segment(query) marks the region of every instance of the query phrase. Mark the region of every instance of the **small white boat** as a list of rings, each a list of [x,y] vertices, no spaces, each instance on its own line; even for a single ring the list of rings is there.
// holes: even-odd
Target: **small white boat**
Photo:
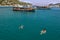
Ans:
[[[22,24],[19,28],[19,29],[23,29],[24,27]]]
[[[40,33],[40,35],[46,34],[46,29],[43,29]]]

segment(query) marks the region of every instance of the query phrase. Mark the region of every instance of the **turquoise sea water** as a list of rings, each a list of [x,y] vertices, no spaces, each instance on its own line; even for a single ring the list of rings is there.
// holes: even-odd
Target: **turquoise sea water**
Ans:
[[[12,8],[0,8],[0,40],[60,40],[60,10],[36,10],[36,12],[21,12],[17,11],[16,13],[16,11],[12,11]],[[45,35],[40,35],[40,31],[44,28],[46,28],[47,32]],[[18,29],[20,28],[18,27],[22,25],[24,25],[24,29],[22,30]]]

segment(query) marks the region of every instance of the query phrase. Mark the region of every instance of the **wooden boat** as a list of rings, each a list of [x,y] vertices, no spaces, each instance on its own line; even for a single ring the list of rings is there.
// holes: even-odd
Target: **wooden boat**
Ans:
[[[35,12],[35,9],[31,8],[27,8],[21,7],[13,7],[13,11],[22,11],[31,12]]]

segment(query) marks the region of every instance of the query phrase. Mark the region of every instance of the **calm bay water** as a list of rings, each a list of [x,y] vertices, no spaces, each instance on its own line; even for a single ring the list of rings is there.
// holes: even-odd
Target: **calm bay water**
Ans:
[[[17,11],[16,13],[16,11],[12,11],[12,8],[0,8],[0,40],[60,40],[60,10],[36,10],[36,12],[21,12]],[[44,28],[46,28],[47,32],[45,35],[40,35],[40,31]],[[22,30],[18,29],[20,28],[18,27],[22,25],[24,25],[24,29]]]

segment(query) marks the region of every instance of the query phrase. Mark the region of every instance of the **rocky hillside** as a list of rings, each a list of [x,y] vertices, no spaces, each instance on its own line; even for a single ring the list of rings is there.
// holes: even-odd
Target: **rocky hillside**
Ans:
[[[12,5],[16,4],[25,5],[32,5],[32,4],[24,2],[22,2],[18,0],[0,0],[0,5]]]
[[[55,3],[57,4],[49,4],[49,6],[53,5],[57,5],[60,6],[60,3]]]

